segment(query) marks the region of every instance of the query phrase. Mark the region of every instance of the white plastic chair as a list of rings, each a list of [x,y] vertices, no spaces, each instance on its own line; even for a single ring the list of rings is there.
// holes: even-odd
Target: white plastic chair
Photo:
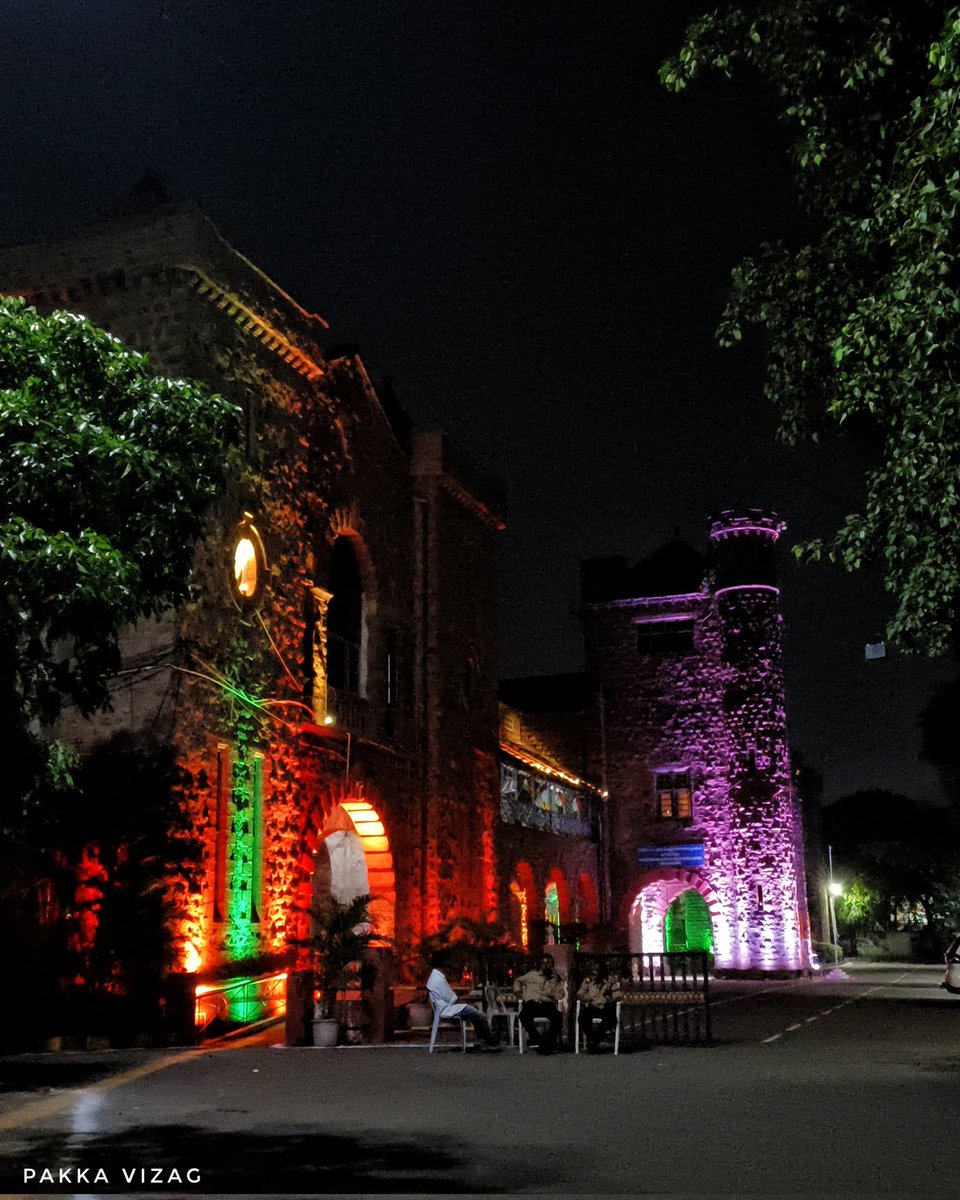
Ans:
[[[453,1015],[446,1017],[441,1016],[441,1009],[446,1005],[430,999],[433,1009],[433,1018],[429,1046],[429,1053],[433,1053],[441,1021],[452,1022],[458,1022],[460,1027],[462,1047],[462,1052],[466,1054],[467,1046],[467,1026],[470,1018],[462,1015]]]
[[[586,1043],[586,1035],[581,1032],[579,1021],[581,1002],[577,999],[575,1011],[575,1022],[574,1026],[575,1036],[575,1054],[581,1053],[581,1036]],[[617,1001],[616,1006],[616,1022],[614,1030],[614,1056],[619,1054],[621,1001]],[[595,1023],[599,1023],[600,1018],[593,1018]]]
[[[562,1046],[564,1029],[564,1017],[567,1012],[567,992],[565,983],[563,999],[558,1006],[561,1014],[561,1024],[557,1042],[558,1049]],[[525,1052],[525,1041],[526,1033],[523,1025],[518,1018],[517,1023],[519,1032],[518,1037],[520,1055]],[[545,1017],[536,1017],[534,1023],[544,1022],[545,1028],[549,1027],[549,1019]],[[517,1016],[524,1006],[521,999]]]
[[[507,1026],[508,1044],[511,1048],[514,1043],[515,1031],[519,1009],[515,1007],[508,1007],[498,992],[496,985],[489,984],[484,987],[484,998],[486,1015],[492,1026],[494,1018],[501,1017],[505,1018]]]

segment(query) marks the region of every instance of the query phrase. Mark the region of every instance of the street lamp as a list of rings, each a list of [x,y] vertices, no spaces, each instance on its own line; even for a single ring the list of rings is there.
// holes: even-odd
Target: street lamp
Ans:
[[[842,885],[833,879],[832,847],[828,845],[828,862],[829,868],[828,899],[832,938],[834,949],[835,970],[839,968],[839,951],[837,925],[836,920],[835,899],[843,893]]]

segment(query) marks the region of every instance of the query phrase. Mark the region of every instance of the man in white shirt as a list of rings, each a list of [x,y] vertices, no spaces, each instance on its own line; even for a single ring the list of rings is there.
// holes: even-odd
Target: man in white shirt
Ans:
[[[432,1004],[439,1007],[441,1017],[464,1017],[470,1020],[473,1026],[477,1043],[480,1048],[493,1049],[498,1047],[486,1015],[479,1009],[472,1005],[460,1001],[449,984],[444,973],[445,955],[441,952],[436,952],[431,958],[431,972],[427,982],[427,988]]]

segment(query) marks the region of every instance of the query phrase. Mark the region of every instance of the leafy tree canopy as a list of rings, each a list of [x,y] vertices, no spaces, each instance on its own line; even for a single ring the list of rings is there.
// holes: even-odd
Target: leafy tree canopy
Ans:
[[[892,928],[896,910],[922,910],[935,946],[946,928],[955,924],[960,911],[960,872],[955,855],[959,820],[952,809],[926,807],[894,792],[879,789],[854,793],[822,809],[823,837],[832,845],[835,873],[844,882],[844,895],[837,908],[842,920],[866,930]]]
[[[2,814],[7,829],[20,805],[64,760],[39,737],[69,701],[87,715],[107,704],[107,681],[119,665],[118,636],[124,625],[178,603],[188,595],[193,550],[208,506],[225,479],[226,447],[239,429],[239,409],[195,383],[155,377],[144,356],[124,349],[117,340],[80,317],[60,312],[45,318],[19,299],[0,298],[0,718],[13,744],[5,769],[5,796],[15,803]]]
[[[781,410],[781,435],[789,441],[842,424],[874,434],[882,449],[867,478],[864,503],[825,544],[818,539],[796,549],[801,558],[828,556],[852,570],[869,560],[880,562],[897,607],[887,634],[908,648],[945,653],[956,625],[960,570],[960,268],[957,256],[960,216],[960,8],[933,0],[741,0],[716,6],[689,25],[679,55],[660,69],[665,86],[679,92],[704,71],[751,72],[765,83],[787,128],[800,201],[812,217],[815,233],[804,246],[767,245],[737,267],[717,335],[725,345],[739,342],[750,325],[766,333],[766,394]]]

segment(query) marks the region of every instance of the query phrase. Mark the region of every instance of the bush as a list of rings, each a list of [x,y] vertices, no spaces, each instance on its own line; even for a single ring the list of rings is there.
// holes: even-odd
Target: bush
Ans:
[[[812,947],[813,951],[818,955],[821,965],[821,969],[827,970],[831,968],[835,963],[844,961],[844,953],[841,946],[837,946],[831,942],[813,942]]]

